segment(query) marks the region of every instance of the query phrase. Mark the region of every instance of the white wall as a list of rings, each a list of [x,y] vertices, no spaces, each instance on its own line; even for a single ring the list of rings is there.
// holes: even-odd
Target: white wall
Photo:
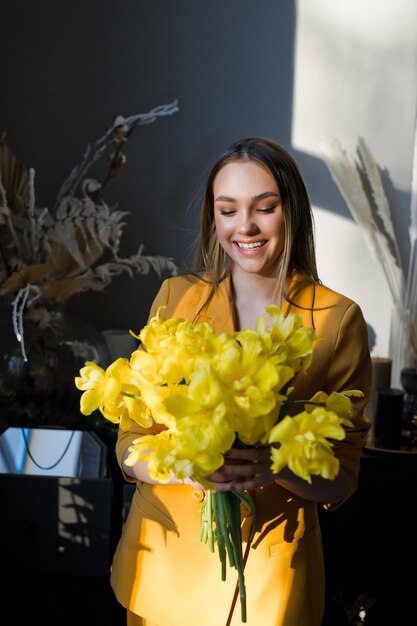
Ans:
[[[295,148],[316,157],[321,157],[321,144],[336,136],[346,150],[354,152],[358,137],[363,137],[369,146],[380,168],[386,172],[393,185],[387,190],[404,265],[406,269],[409,255],[409,203],[417,104],[417,2],[413,0],[348,0],[297,0],[297,14],[292,141]],[[355,222],[315,206],[319,273],[325,283],[357,300],[376,333],[376,342],[372,355],[389,356],[389,331],[392,300],[383,271],[371,253]]]

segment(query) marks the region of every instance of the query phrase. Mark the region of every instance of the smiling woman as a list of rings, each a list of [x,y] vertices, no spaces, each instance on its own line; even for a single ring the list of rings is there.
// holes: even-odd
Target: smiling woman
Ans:
[[[207,333],[210,327],[223,342],[239,332],[239,345],[249,347],[240,361],[229,349],[215,361],[223,373],[270,353],[271,363],[280,364],[283,355],[268,339],[264,346],[242,341],[253,336],[257,320],[269,305],[271,311],[281,308],[282,326],[279,338],[291,330],[295,317],[311,332],[323,338],[315,343],[308,371],[297,370],[289,388],[296,402],[307,398],[309,406],[319,391],[345,393],[349,390],[360,391],[351,400],[351,412],[340,438],[333,433],[328,445],[334,456],[338,471],[326,476],[315,471],[310,482],[286,466],[264,463],[274,445],[270,440],[261,446],[252,445],[237,457],[231,437],[223,449],[223,463],[203,480],[195,471],[184,479],[171,470],[159,480],[151,457],[134,447],[157,439],[166,442],[171,434],[156,417],[151,425],[125,424],[119,430],[115,453],[126,480],[137,484],[132,503],[112,564],[111,583],[119,602],[127,609],[128,626],[195,626],[197,614],[199,626],[236,626],[245,620],[249,626],[320,626],[324,611],[325,583],[318,504],[330,511],[339,507],[356,491],[360,456],[370,424],[363,414],[369,398],[371,371],[367,327],[360,307],[347,297],[324,286],[317,275],[312,212],[306,188],[294,159],[281,145],[269,139],[250,137],[233,144],[216,160],[208,176],[201,214],[201,223],[193,272],[164,280],[150,310],[151,326],[161,306],[169,330],[182,318],[186,326],[191,321]],[[201,509],[208,498],[207,480],[217,495],[231,496],[248,490],[254,505],[255,516],[243,506],[235,523],[241,527],[245,586],[233,576],[220,580],[218,562],[199,539]],[[224,411],[207,412],[214,387],[199,385],[193,403],[186,402],[184,383],[171,410],[181,408],[181,424],[193,419],[191,440],[200,446],[203,427],[224,429],[232,413],[228,404]],[[242,426],[241,411],[259,411],[268,377],[261,375],[257,387],[242,368],[242,374],[229,382],[219,397],[224,399],[229,391],[239,397],[236,430]],[[313,430],[304,418],[298,424],[295,408],[286,407],[280,430],[278,457],[285,455],[287,442],[313,442]],[[149,365],[140,369],[142,376],[151,375],[156,341],[143,340],[140,360]],[[181,451],[163,445],[160,451],[165,463],[181,460]],[[246,613],[236,611],[236,599],[243,590]],[[182,351],[174,360],[176,371],[187,363]],[[309,455],[320,464],[323,450],[318,454],[309,446]],[[169,372],[173,359],[163,358],[162,369]],[[325,425],[321,417],[316,428],[323,434]],[[247,389],[253,405],[239,394]],[[170,384],[161,387],[164,397],[170,392]],[[265,334],[275,325],[265,321]],[[207,459],[207,450],[202,447],[201,460]],[[161,338],[159,327],[155,329],[155,339]],[[181,340],[187,340],[181,325]],[[213,354],[205,350],[205,359]],[[155,393],[150,396],[155,407]],[[197,404],[203,408],[190,411]]]

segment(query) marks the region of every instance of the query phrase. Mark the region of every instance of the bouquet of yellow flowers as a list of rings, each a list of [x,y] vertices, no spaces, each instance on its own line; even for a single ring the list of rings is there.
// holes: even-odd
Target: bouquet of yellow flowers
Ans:
[[[291,313],[285,316],[277,306],[271,305],[265,308],[271,319],[268,325],[265,314],[260,317],[255,328],[217,335],[209,322],[194,324],[182,318],[164,319],[160,310],[137,335],[130,331],[141,343],[128,359],[119,357],[106,370],[88,361],[75,379],[76,387],[82,391],[80,410],[86,416],[98,409],[105,418],[127,430],[134,422],[147,429],[155,423],[165,426],[162,431],[137,438],[130,447],[126,464],[133,466],[138,460],[147,462],[150,477],[165,484],[173,474],[180,481],[191,477],[209,490],[201,510],[200,540],[208,543],[211,552],[217,546],[222,566],[222,580],[226,575],[226,555],[238,574],[242,621],[246,622],[246,602],[242,548],[240,506],[242,502],[253,509],[253,502],[247,492],[216,492],[208,477],[223,465],[225,453],[234,446],[270,445],[272,473],[277,473],[286,466],[309,483],[313,474],[333,480],[339,471],[339,460],[334,456],[331,440],[342,440],[345,436],[344,426],[353,426],[348,419],[352,412],[350,395],[363,395],[359,390],[327,394],[320,391],[307,401],[294,400],[290,382],[297,372],[307,370],[313,358],[313,344],[321,338],[314,329],[303,326],[301,316]],[[304,410],[294,416],[289,415],[290,406],[302,403]]]

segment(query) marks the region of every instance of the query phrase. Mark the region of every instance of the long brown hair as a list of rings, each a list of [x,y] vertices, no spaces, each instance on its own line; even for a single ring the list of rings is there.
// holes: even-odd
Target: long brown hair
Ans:
[[[218,173],[225,165],[233,161],[252,160],[264,167],[275,179],[280,193],[283,210],[285,229],[285,239],[283,251],[276,266],[277,286],[277,293],[288,299],[284,286],[291,273],[296,270],[305,276],[310,282],[321,283],[317,271],[315,249],[314,220],[310,201],[306,187],[296,162],[286,149],[278,143],[270,139],[258,137],[247,137],[234,143],[220,155],[214,163],[208,175],[202,205],[199,236],[196,242],[195,253],[195,272],[210,282],[214,293],[221,281],[230,275],[230,261],[217,239],[214,216],[214,207],[213,184]]]

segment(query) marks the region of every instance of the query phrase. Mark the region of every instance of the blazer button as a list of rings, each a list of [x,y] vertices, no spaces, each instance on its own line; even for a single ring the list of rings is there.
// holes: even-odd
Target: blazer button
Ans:
[[[203,490],[201,490],[193,489],[191,496],[194,501],[197,502],[202,502],[205,498],[205,494]]]

